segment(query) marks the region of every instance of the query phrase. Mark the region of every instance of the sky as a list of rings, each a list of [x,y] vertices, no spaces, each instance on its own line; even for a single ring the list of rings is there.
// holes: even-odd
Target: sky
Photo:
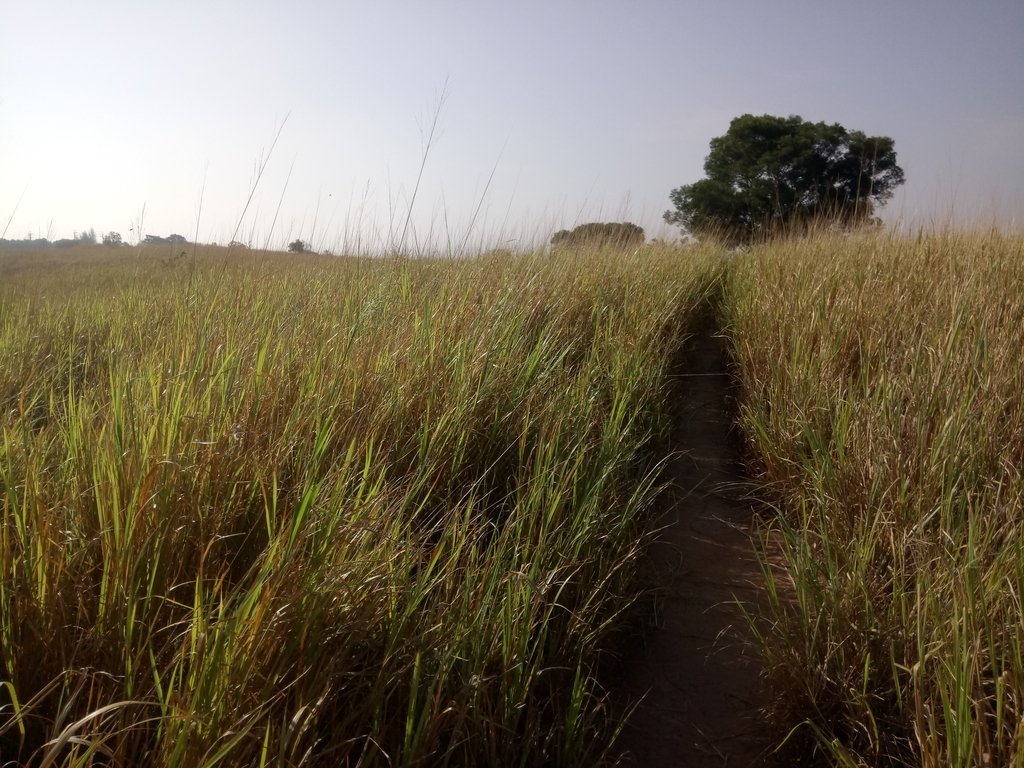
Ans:
[[[654,237],[678,232],[661,222],[671,189],[700,179],[710,139],[725,133],[732,118],[746,113],[800,116],[892,138],[907,181],[882,212],[887,223],[905,226],[996,226],[1019,229],[1024,221],[1024,2],[1017,0],[798,1],[568,0],[355,0],[274,2],[219,0],[160,2],[5,0],[0,35],[0,234],[58,239],[90,228],[136,241],[140,235],[181,233],[192,241],[281,246],[299,237],[318,250],[384,250],[394,246],[455,252],[477,246],[528,245],[586,221],[633,221]]]

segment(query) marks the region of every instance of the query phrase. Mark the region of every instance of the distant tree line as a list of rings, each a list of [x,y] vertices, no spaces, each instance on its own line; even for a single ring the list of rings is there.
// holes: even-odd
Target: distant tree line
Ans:
[[[26,238],[24,239],[0,239],[0,250],[14,251],[21,250],[43,250],[56,247],[56,244],[45,238]],[[75,241],[60,241],[73,243]]]
[[[96,245],[98,241],[97,234],[93,228],[82,232],[76,232],[73,238],[64,238],[53,241],[43,238],[34,238],[30,236],[24,239],[0,239],[0,250],[37,250],[58,249],[84,245]],[[179,234],[172,234],[167,236],[147,235],[143,240],[144,245],[179,245],[188,243],[187,239]],[[119,247],[125,245],[121,233],[112,231],[102,235],[99,239],[105,247]]]
[[[554,247],[600,246],[605,245],[625,247],[643,245],[645,241],[645,234],[642,227],[628,222],[620,223],[588,223],[580,225],[571,230],[560,230],[553,235],[550,242]]]
[[[150,245],[173,244],[185,244],[188,242],[186,238],[179,234],[171,234],[171,235],[164,237],[153,235],[146,235],[143,241],[143,244]]]
[[[81,232],[76,232],[73,238],[63,238],[51,242],[46,238],[34,238],[30,235],[24,239],[0,239],[0,250],[44,250],[52,248],[65,248],[82,245],[97,245],[97,236],[94,229],[89,229]],[[107,235],[103,235],[103,243],[107,244]]]

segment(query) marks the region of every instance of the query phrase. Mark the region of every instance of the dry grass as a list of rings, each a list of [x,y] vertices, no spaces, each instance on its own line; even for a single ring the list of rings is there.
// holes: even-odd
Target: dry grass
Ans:
[[[992,234],[945,234],[903,239],[882,235],[822,238],[763,246],[733,262],[726,305],[744,393],[742,420],[763,479],[780,505],[786,567],[797,591],[794,605],[776,600],[774,625],[764,630],[763,647],[777,687],[780,722],[798,724],[790,740],[808,737],[819,757],[834,765],[1024,766],[1024,628],[1021,599],[1024,582],[1024,394],[1024,238]]]

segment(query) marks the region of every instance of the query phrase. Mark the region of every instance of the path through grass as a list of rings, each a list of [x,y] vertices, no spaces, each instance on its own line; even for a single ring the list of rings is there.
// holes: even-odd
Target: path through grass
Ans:
[[[621,744],[637,767],[763,765],[774,742],[761,713],[766,705],[760,658],[747,629],[746,613],[756,616],[766,601],[762,575],[755,551],[752,503],[744,495],[749,489],[737,460],[727,343],[721,332],[717,307],[708,307],[675,369],[672,440],[673,457],[667,475],[673,489],[667,511],[659,520],[657,539],[649,551],[648,568],[656,590],[652,625],[624,652],[620,670],[625,699],[635,701],[643,697],[630,719]]]

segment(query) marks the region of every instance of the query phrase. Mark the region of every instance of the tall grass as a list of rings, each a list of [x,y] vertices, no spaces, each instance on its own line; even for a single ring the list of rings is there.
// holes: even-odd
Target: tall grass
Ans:
[[[826,763],[838,765],[1024,766],[1024,626],[1021,599],[1024,582],[1024,372],[1020,357],[1024,335],[1024,239],[996,234],[937,234],[907,240],[883,235],[823,238],[763,246],[733,261],[726,307],[743,388],[742,419],[760,473],[779,504],[784,567],[796,588],[794,601],[776,596],[774,624],[763,630],[762,643],[779,696],[777,718],[795,728],[790,740],[806,737]]]
[[[87,269],[17,270],[0,289],[0,751],[2,761],[40,765],[592,765],[607,757],[611,731],[594,669],[609,630],[634,597],[632,578],[666,433],[665,374],[688,315],[700,300],[710,255],[690,251],[484,258],[459,262],[230,258],[161,261],[144,255]]]

